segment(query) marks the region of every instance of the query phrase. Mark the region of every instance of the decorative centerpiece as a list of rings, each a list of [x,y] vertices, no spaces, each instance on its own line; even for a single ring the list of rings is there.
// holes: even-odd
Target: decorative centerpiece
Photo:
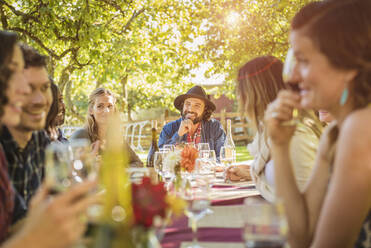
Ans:
[[[169,152],[165,159],[164,158],[164,163],[163,163],[166,168],[170,168],[172,171],[173,169],[175,173],[180,173],[180,171],[182,171],[193,172],[195,165],[196,160],[198,157],[198,150],[192,146],[187,144],[185,144],[178,148],[173,151]]]
[[[182,178],[181,176],[182,172],[186,172],[190,173],[194,171],[196,159],[198,158],[198,150],[191,145],[185,144],[178,147],[173,151],[169,152],[165,158],[163,163],[164,167],[174,172],[175,176],[174,184],[174,190],[177,191],[181,186],[182,182]]]

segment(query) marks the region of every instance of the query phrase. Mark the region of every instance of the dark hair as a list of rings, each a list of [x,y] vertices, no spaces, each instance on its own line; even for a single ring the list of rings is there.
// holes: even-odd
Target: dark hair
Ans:
[[[208,121],[211,117],[211,116],[214,111],[215,110],[212,110],[209,106],[205,104],[205,107],[203,112],[202,119],[204,121]],[[181,114],[183,113],[184,101],[183,101],[180,106]]]
[[[258,57],[246,63],[239,69],[237,81],[238,81],[238,86],[237,88],[242,106],[241,110],[247,113],[248,116],[257,130],[259,127],[259,122],[263,120],[265,110],[268,104],[274,100],[280,90],[286,88],[282,77],[283,63],[278,59],[272,56],[261,56],[263,57]]]
[[[22,43],[21,47],[23,54],[25,62],[25,68],[34,67],[46,67],[47,65],[47,57],[43,55],[41,55],[38,51],[31,47],[23,44]]]
[[[16,34],[14,33],[9,32],[5,31],[0,31],[0,87],[0,117],[3,115],[4,109],[3,109],[5,105],[6,105],[8,100],[6,95],[6,91],[8,86],[8,82],[11,76],[12,72],[12,71],[9,67],[9,63],[10,63],[13,55],[14,47],[17,43],[18,38]]]
[[[55,84],[51,78],[49,78],[51,83],[51,89],[53,100],[49,111],[47,116],[46,121],[45,130],[48,131],[48,129],[53,127],[55,126],[54,123],[56,118],[58,114],[59,106],[58,100],[60,93],[58,86]]]
[[[334,67],[341,69],[349,70],[356,69],[358,73],[350,87],[351,92],[357,96],[354,99],[354,109],[365,107],[371,100],[371,18],[371,0],[327,0],[329,1],[315,2],[311,3],[302,8],[296,15],[291,24],[292,30],[301,30],[325,56]]]

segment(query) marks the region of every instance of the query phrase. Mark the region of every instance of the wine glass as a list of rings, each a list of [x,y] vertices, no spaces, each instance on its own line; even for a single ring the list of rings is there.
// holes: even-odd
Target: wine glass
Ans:
[[[47,184],[51,186],[50,194],[56,194],[64,191],[70,187],[73,184],[72,173],[70,154],[69,148],[67,144],[61,143],[52,143],[46,148],[45,155],[45,160],[46,180]]]
[[[222,146],[220,152],[220,162],[226,167],[230,166],[231,165],[235,162],[236,157],[236,153],[234,148],[226,146]]]
[[[161,176],[163,180],[167,186],[170,186],[170,184],[173,180],[175,177],[175,173],[174,168],[167,164],[164,164],[165,159],[166,157],[170,152],[168,149],[164,151],[160,151],[159,158],[159,159],[161,162]]]
[[[210,205],[210,201],[208,193],[209,191],[209,186],[207,182],[201,178],[195,179],[195,186],[188,189],[185,193],[184,197],[188,204],[185,210],[185,215],[190,219],[193,236],[193,245],[188,247],[194,248],[198,247],[196,248],[202,247],[198,244],[197,233],[197,222],[202,218],[208,213],[208,209]]]
[[[209,151],[210,149],[209,143],[198,143],[197,146],[197,150],[200,151]]]
[[[214,168],[216,165],[216,155],[214,150],[208,150],[210,151],[202,150],[199,152],[200,156],[199,157],[196,161],[196,165],[197,165],[197,160],[199,164],[203,166],[200,167],[199,165],[195,167],[202,171],[214,172]]]
[[[155,152],[154,157],[154,168],[157,173],[160,177],[161,179],[163,175],[163,174],[162,170],[163,166],[164,153],[159,151],[157,152]]]
[[[170,144],[166,144],[168,145],[164,145],[163,148],[164,149],[166,149],[170,151],[174,151],[174,145]]]
[[[300,89],[297,83],[293,82],[292,81],[293,76],[296,64],[296,60],[294,55],[294,51],[291,47],[289,49],[286,56],[285,63],[284,63],[282,75],[284,83],[286,83],[292,91],[298,92],[301,90]],[[281,124],[288,126],[293,126],[297,124],[300,120],[299,119],[299,112],[297,108],[294,108],[293,111],[292,116],[292,120],[284,122]]]
[[[97,165],[95,162],[95,158],[91,150],[89,142],[87,139],[76,139],[70,142],[68,147],[70,155],[71,165],[72,171],[72,175],[75,182],[79,183],[87,179],[92,180],[96,178],[98,169],[97,170]]]
[[[277,200],[273,204],[262,199],[249,197],[245,199],[243,217],[244,221],[243,238],[244,238],[246,247],[284,247],[287,239],[288,225],[284,210],[283,204],[281,200]]]

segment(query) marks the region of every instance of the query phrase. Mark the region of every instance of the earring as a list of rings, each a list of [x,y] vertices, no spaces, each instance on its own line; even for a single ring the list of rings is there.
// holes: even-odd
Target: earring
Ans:
[[[340,100],[340,102],[339,102],[342,107],[346,102],[349,94],[348,88],[345,88],[342,93]]]

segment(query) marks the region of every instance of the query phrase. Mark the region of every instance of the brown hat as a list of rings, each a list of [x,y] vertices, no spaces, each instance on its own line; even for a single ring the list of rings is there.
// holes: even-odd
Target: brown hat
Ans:
[[[205,105],[210,107],[213,112],[216,108],[215,104],[209,100],[209,99],[204,89],[200,86],[194,86],[185,94],[177,96],[174,101],[174,105],[178,110],[182,111],[181,107],[185,99],[190,98],[197,98],[203,100],[205,103]]]

